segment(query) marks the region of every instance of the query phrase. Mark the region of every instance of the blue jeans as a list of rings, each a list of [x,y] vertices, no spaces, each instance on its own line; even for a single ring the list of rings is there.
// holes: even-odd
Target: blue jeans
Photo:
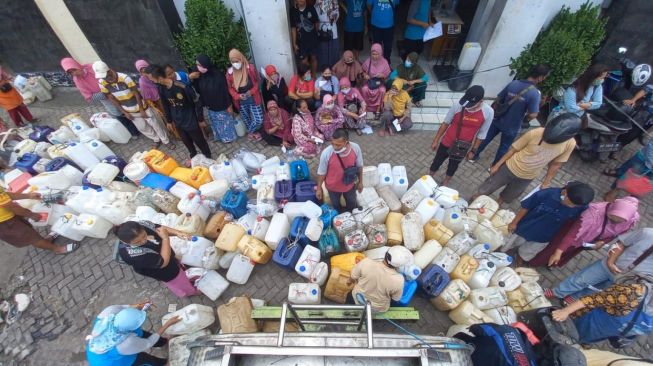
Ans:
[[[648,170],[645,164],[645,158],[641,150],[636,153],[628,160],[619,166],[616,170],[617,178],[612,185],[611,188],[615,188],[618,180],[632,167],[636,172],[640,173],[644,172]]]
[[[600,290],[606,288],[612,284],[614,280],[614,275],[610,272],[605,263],[604,260],[599,260],[584,268],[578,272],[568,277],[552,290],[557,298],[563,298],[569,295],[577,299],[595,292],[590,286]]]
[[[508,132],[500,130],[493,122],[489,128],[485,139],[483,140],[478,148],[474,157],[474,160],[478,160],[480,154],[498,134],[502,134],[501,135],[499,146],[494,159],[492,165],[496,164],[507,152],[519,133],[519,130],[515,131]]]

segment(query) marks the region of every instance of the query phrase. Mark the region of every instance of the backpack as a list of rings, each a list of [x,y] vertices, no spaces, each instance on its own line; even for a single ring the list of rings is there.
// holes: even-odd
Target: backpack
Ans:
[[[587,366],[586,359],[582,351],[570,345],[558,343],[548,340],[546,340],[533,347],[536,353],[537,361],[538,366]]]
[[[474,324],[469,328],[470,332],[474,334],[474,337],[464,333],[458,333],[454,337],[462,340],[470,344],[474,345],[475,349],[471,356],[474,365],[513,366],[536,366],[536,355],[526,337],[519,329],[506,325],[501,325],[490,323]]]

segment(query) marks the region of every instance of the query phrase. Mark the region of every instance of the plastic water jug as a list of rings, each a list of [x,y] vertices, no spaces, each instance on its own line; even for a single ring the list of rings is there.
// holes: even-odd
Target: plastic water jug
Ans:
[[[481,288],[472,290],[468,299],[471,302],[477,307],[482,310],[490,309],[506,305],[508,302],[507,294],[504,290],[498,287],[491,286],[489,287]]]
[[[376,166],[364,166],[363,169],[363,176],[362,180],[364,188],[365,187],[374,187],[378,185],[379,183],[379,179],[378,170]]]
[[[289,164],[285,163],[286,162],[280,162],[277,168],[275,173],[277,181],[282,180],[290,180],[291,178],[290,168]]]
[[[350,275],[350,271],[343,270],[339,268],[332,268],[332,271],[327,282],[324,293],[324,297],[332,301],[343,304],[346,302],[347,295],[349,294],[354,287],[354,284],[349,284]]]
[[[479,243],[481,244],[477,244],[470,249],[467,253],[469,255],[474,258],[478,259],[482,259],[483,258],[490,252],[490,248],[489,244],[485,243]]]
[[[310,305],[320,304],[321,300],[321,290],[319,285],[315,283],[291,283],[289,286],[288,297],[288,301],[293,304],[297,304]]]
[[[248,212],[243,216],[239,218],[236,222],[244,228],[246,233],[251,233],[251,231],[256,221],[257,215],[255,212],[251,211]]]
[[[428,175],[424,175],[413,183],[412,189],[419,191],[423,197],[433,197],[438,187],[437,183],[435,181],[432,176]]]
[[[254,224],[251,231],[251,235],[258,239],[258,240],[265,241],[265,238],[268,230],[270,226],[270,221],[267,219],[261,216],[257,216]]]
[[[78,220],[78,216],[71,213],[67,213],[62,216],[52,225],[51,230],[52,231],[62,236],[75,241],[81,241],[85,236],[84,234],[76,230],[76,223]]]
[[[196,288],[213,301],[216,301],[229,286],[229,282],[217,272],[214,270],[207,270],[195,283]]]
[[[109,137],[105,135],[97,128],[93,127],[79,133],[78,138],[81,143],[85,143],[89,141],[94,139],[99,140],[105,142],[107,142],[112,141],[108,138]]]
[[[60,126],[58,129],[50,133],[47,138],[53,144],[63,144],[71,142],[77,139],[76,135],[73,132],[68,126]]]
[[[237,250],[238,243],[241,239],[246,233],[242,226],[232,222],[228,222],[223,228],[215,243],[216,247],[227,252],[232,252]]]
[[[213,159],[208,158],[204,155],[200,153],[191,158],[191,167],[195,167],[200,166],[207,168],[215,164],[217,164],[217,161]]]
[[[471,256],[467,255],[462,255],[458,263],[450,274],[451,279],[460,279],[466,282],[468,282],[479,266],[479,262]]]
[[[401,223],[404,215],[400,213],[390,212],[387,217],[385,224],[387,232],[387,244],[391,246],[394,245],[398,245],[402,243],[403,239]]]
[[[304,249],[295,267],[295,271],[301,276],[308,279],[315,268],[315,267],[320,261],[320,250],[312,245],[307,245]]]
[[[152,202],[156,205],[158,209],[165,213],[172,213],[179,214],[180,212],[177,207],[180,200],[169,192],[161,189],[155,189],[152,195]]]
[[[505,305],[507,306],[503,306],[491,309],[483,310],[486,315],[493,319],[493,322],[497,324],[508,325],[515,323],[517,321],[517,317],[515,312],[512,307]]]
[[[415,210],[421,217],[421,225],[424,226],[428,221],[432,219],[440,208],[440,207],[433,199],[429,198],[424,198],[418,205]]]
[[[33,153],[36,147],[37,142],[29,139],[25,139],[16,144],[13,151],[15,154],[17,158],[19,158],[28,153]]]
[[[320,217],[322,213],[321,207],[311,201],[304,202],[288,202],[284,207],[283,211],[288,217],[292,221],[295,217],[300,216],[304,216],[309,218]]]
[[[276,181],[276,176],[273,174],[265,174],[267,175],[257,174],[259,175],[254,175],[251,180],[251,185],[253,189],[257,190],[261,187],[267,185],[274,185]]]
[[[515,213],[509,210],[503,209],[497,211],[493,217],[491,218],[491,222],[493,226],[497,229],[506,237],[509,235],[508,229],[508,225],[512,222],[515,217]]]
[[[62,158],[66,157],[64,151],[67,146],[66,144],[55,144],[55,145],[48,147],[47,151],[51,158],[53,159],[58,158]]]
[[[490,197],[484,195],[480,195],[470,204],[467,211],[469,215],[474,215],[478,217],[478,221],[480,222],[484,220],[490,220],[495,214],[498,211],[499,207],[498,203]]]
[[[430,301],[439,311],[447,311],[455,308],[463,302],[469,296],[471,289],[461,280],[455,279],[450,281],[443,291],[436,297],[431,299]]]
[[[211,176],[214,180],[218,180],[223,179],[229,182],[229,183],[233,183],[237,178],[237,177],[232,164],[228,161],[222,162],[224,163],[214,165],[209,168],[209,172]]]
[[[451,273],[457,264],[459,262],[460,258],[454,251],[447,247],[444,247],[435,257],[431,263],[437,265],[443,269],[448,273]]]
[[[84,170],[91,168],[100,163],[100,159],[91,152],[84,144],[78,143],[71,143],[64,151],[67,157]]]
[[[151,169],[157,173],[169,176],[173,173],[175,169],[179,167],[179,165],[175,159],[167,155],[161,156],[151,156],[149,160],[146,160],[146,162]]]
[[[119,200],[110,203],[108,202],[102,204],[98,207],[97,212],[101,217],[109,221],[114,225],[119,225],[125,221],[125,218],[135,213],[135,211],[131,205],[126,201]]]
[[[146,163],[140,160],[136,160],[127,164],[123,170],[123,175],[130,180],[137,183],[150,173],[150,170]]]
[[[513,269],[509,267],[504,267],[496,270],[490,281],[490,286],[497,286],[501,288],[506,291],[512,291],[518,288],[522,284],[521,279]]]
[[[112,223],[96,215],[81,213],[78,217],[75,223],[74,229],[78,232],[86,236],[102,239],[106,238],[113,225]]]
[[[174,226],[178,219],[180,215],[178,215],[173,213],[169,213],[165,215],[165,219],[162,220],[162,224],[161,225],[170,227],[174,227]]]
[[[478,224],[476,217],[470,217],[458,207],[453,207],[446,210],[444,214],[444,217],[442,222],[444,226],[451,230],[455,234],[464,231],[468,231],[470,232],[475,229]]]
[[[392,188],[394,192],[399,198],[403,196],[408,189],[409,184],[406,171],[405,166],[394,166],[392,169],[393,180],[393,184]]]
[[[33,165],[32,169],[38,174],[46,171],[46,168],[47,164],[51,162],[51,159],[47,158],[41,158]]]
[[[489,220],[483,220],[473,231],[473,235],[479,243],[486,243],[490,245],[490,251],[494,251],[501,247],[504,243],[504,239],[502,234],[493,226]]]
[[[386,163],[380,163],[377,168],[378,177],[379,182],[378,185],[380,186],[387,185],[392,187],[394,182],[394,179],[392,173],[392,168],[390,164]]]
[[[33,213],[41,215],[40,220],[36,221],[30,218],[28,220],[32,226],[36,226],[36,227],[48,225],[51,220],[50,218],[53,209],[52,206],[39,202],[30,209]]]
[[[177,182],[170,188],[169,192],[178,198],[181,199],[185,198],[192,194],[199,194],[199,191],[196,189],[183,182]]]
[[[100,131],[107,136],[114,142],[120,144],[124,144],[130,141],[131,135],[127,129],[116,119],[112,118],[107,114],[103,113],[102,115],[95,118],[96,114],[90,119]]]
[[[454,206],[459,199],[459,195],[458,191],[444,186],[439,186],[436,190],[433,197],[442,207],[446,209]]]
[[[280,159],[279,157],[275,155],[265,160],[260,164],[261,166],[259,170],[261,170],[267,167],[271,167],[271,166],[276,168],[276,166],[280,163]]]
[[[161,320],[162,324],[164,324],[170,319],[176,316],[180,317],[181,321],[171,326],[166,330],[165,334],[170,335],[180,335],[192,333],[208,327],[215,322],[214,311],[212,307],[198,304],[191,304],[183,308],[174,312],[164,315]]]
[[[435,240],[427,240],[419,250],[414,253],[414,261],[415,265],[422,269],[429,265],[440,252],[442,250],[442,246]]]
[[[423,194],[417,189],[410,189],[401,197],[400,201],[402,204],[402,211],[405,215],[405,213],[413,212],[417,207],[421,201],[425,198]]]
[[[240,254],[235,256],[230,266],[226,276],[227,279],[232,282],[243,285],[247,282],[252,272],[255,265],[255,262],[245,255]]]
[[[482,311],[475,306],[469,301],[464,301],[458,306],[456,308],[449,312],[449,318],[457,324],[466,325],[470,325],[483,323],[492,322],[492,318],[487,315]]]
[[[360,192],[356,192],[357,196],[357,202],[358,206],[366,206],[371,202],[379,198],[379,196],[375,188],[373,187],[366,187]]]
[[[112,181],[113,181],[120,171],[119,168],[114,165],[106,163],[99,163],[92,169],[86,179],[92,184],[100,186],[106,186]]]
[[[446,227],[442,223],[435,219],[430,219],[424,226],[425,240],[437,240],[439,243],[444,244],[448,243],[449,239],[450,241],[454,235],[454,234],[451,230]]]
[[[320,286],[324,285],[328,277],[329,272],[328,265],[324,262],[319,262],[314,268],[312,272],[309,277],[309,282],[316,284]]]
[[[252,313],[256,299],[251,299],[248,297],[242,296],[240,297],[233,297],[225,304],[219,306],[217,310],[218,319],[221,327],[221,333],[229,334],[238,333],[250,333],[257,332],[259,328],[257,321],[252,318]],[[261,303],[263,301],[257,301],[257,303]]]
[[[250,235],[245,235],[238,241],[237,247],[240,253],[248,257],[253,261],[260,264],[266,264],[272,257],[272,252],[268,246],[261,241],[254,237]]]
[[[353,253],[349,253],[332,256],[330,259],[331,269],[338,268],[344,271],[349,272],[353,269],[355,265],[365,258],[364,254],[356,252],[351,252]]]
[[[419,267],[413,263],[411,263],[411,264],[400,267],[398,271],[402,274],[407,281],[415,281],[420,276],[422,272],[420,267]]]
[[[135,215],[139,220],[146,221],[153,221],[155,216],[159,213],[154,209],[148,206],[138,206],[135,211]]]
[[[86,127],[86,128],[90,128],[82,118],[80,114],[78,113],[71,113],[61,118],[60,120],[62,124],[71,128],[71,130],[73,125],[82,125]]]
[[[345,246],[348,252],[361,252],[367,249],[368,243],[367,237],[362,229],[357,229],[350,233],[345,236]]]
[[[47,150],[53,145],[49,143],[42,141],[43,142],[38,142],[35,146],[33,152],[43,158],[51,159],[51,157],[48,152]]]
[[[467,282],[471,289],[477,289],[486,288],[489,284],[490,280],[497,268],[495,264],[491,261],[487,259],[479,259],[479,265],[477,269],[472,276]]]
[[[317,242],[320,238],[324,227],[321,218],[310,218],[305,229],[305,235],[310,241]]]
[[[385,224],[374,224],[366,227],[364,230],[368,240],[368,249],[372,249],[382,247],[386,245],[388,240],[387,231]]]
[[[421,217],[417,212],[412,212],[403,216],[401,220],[401,230],[402,230],[404,246],[411,251],[415,251],[419,249],[423,245],[424,241],[424,234],[423,225],[421,222]]]
[[[334,218],[333,222],[333,226],[337,233],[340,241],[344,242],[346,235],[352,232],[358,228],[358,223],[355,219],[352,214],[348,212],[343,213],[338,215]]]
[[[276,250],[278,245],[281,240],[289,235],[290,229],[290,223],[287,216],[284,213],[278,212],[273,215],[268,229],[265,235],[264,241],[272,250]]]
[[[486,253],[482,254],[478,257],[492,261],[498,269],[499,268],[506,267],[512,265],[514,259],[509,255],[505,253],[497,252]],[[521,278],[521,273],[520,276]]]
[[[220,268],[225,269],[229,269],[233,261],[236,256],[240,255],[240,253],[238,252],[227,252],[219,258],[219,264]]]
[[[178,217],[176,222],[174,228],[188,234],[193,235],[201,235],[203,231],[205,225],[203,220],[197,215],[183,214]]]
[[[538,271],[532,268],[522,267],[517,267],[516,269],[515,267],[515,272],[519,275],[523,283],[535,282],[539,282],[540,278],[540,275]]]
[[[63,190],[69,188],[71,185],[71,183],[67,176],[60,170],[59,171],[47,172],[41,173],[35,176],[28,179],[27,182],[30,186],[35,186],[42,190]]]
[[[473,247],[477,240],[466,232],[462,231],[449,240],[446,245],[449,248],[459,255],[462,255],[466,253]]]
[[[365,257],[376,261],[382,261],[385,257],[386,254],[390,248],[391,247],[384,246],[373,249],[367,250],[363,253]]]
[[[459,333],[463,333],[473,337],[474,336],[469,329],[469,325],[459,324],[455,324],[451,326],[450,326],[447,331],[445,335],[447,337],[452,337]]]
[[[202,220],[206,221],[211,211],[210,207],[203,201],[200,195],[192,194],[180,200],[177,207],[181,213],[185,214],[189,213],[192,214],[196,214],[202,218]]]
[[[215,247],[213,242],[203,237],[194,236],[188,241],[187,252],[182,256],[181,261],[182,263],[192,267],[199,267],[207,269],[218,269],[219,255]]]
[[[379,186],[376,190],[380,198],[388,205],[389,211],[396,212],[401,212],[402,205],[399,199],[393,190],[388,186]]]
[[[523,283],[516,291],[521,292],[525,297],[526,303],[523,308],[523,310],[529,310],[541,308],[546,307],[550,307],[551,303],[544,295],[544,291],[538,283],[533,282]]]

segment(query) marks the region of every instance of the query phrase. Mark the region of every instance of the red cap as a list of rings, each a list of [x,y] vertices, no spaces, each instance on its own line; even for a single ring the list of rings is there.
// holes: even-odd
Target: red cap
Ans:
[[[274,65],[267,65],[265,68],[265,72],[267,76],[271,76],[272,74],[277,73],[277,71]]]

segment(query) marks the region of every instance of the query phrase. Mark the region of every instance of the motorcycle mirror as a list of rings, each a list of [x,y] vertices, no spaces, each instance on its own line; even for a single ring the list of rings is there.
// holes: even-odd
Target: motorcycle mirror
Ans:
[[[618,49],[618,53],[623,55],[624,54],[627,52],[627,48],[625,47],[619,47]]]

